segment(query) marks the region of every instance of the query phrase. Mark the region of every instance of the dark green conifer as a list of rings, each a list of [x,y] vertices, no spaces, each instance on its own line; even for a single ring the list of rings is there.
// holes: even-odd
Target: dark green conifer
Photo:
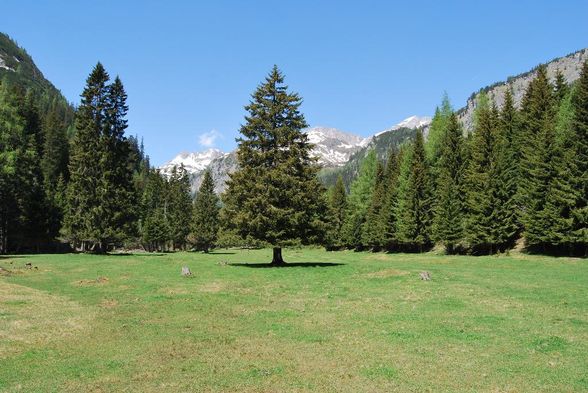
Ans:
[[[380,250],[384,245],[386,240],[384,223],[381,218],[382,210],[385,200],[385,188],[386,184],[385,179],[385,171],[382,162],[378,161],[376,166],[375,183],[371,201],[366,213],[366,220],[362,232],[362,243],[364,247],[367,247],[373,250]]]
[[[166,218],[167,218],[170,231],[170,238],[174,249],[185,249],[188,236],[191,230],[191,226],[193,219],[193,207],[189,177],[183,165],[179,167],[174,167],[171,175],[168,181],[168,188]]]
[[[467,242],[472,248],[474,252],[481,251],[494,251],[495,241],[493,234],[494,223],[492,217],[495,205],[492,195],[492,178],[495,161],[496,126],[497,120],[486,95],[481,94],[475,114],[475,125],[470,146],[470,155],[466,172],[465,186],[467,215],[465,222],[465,235]]]
[[[555,175],[554,161],[555,121],[555,102],[553,89],[547,77],[547,71],[545,66],[540,66],[535,77],[531,82],[524,97],[522,110],[523,114],[522,137],[523,141],[521,163],[521,180],[519,186],[519,201],[522,207],[522,221],[524,225],[524,233],[527,246],[544,249],[548,246],[545,241],[544,235],[548,229],[549,222],[546,218],[544,212],[549,186]]]
[[[330,247],[338,248],[344,245],[342,234],[343,225],[346,219],[347,209],[347,196],[342,176],[339,175],[335,184],[329,192],[330,221],[329,224],[330,225],[329,234]]]
[[[410,160],[409,172],[407,175],[407,187],[403,189],[398,202],[397,209],[397,232],[399,241],[407,248],[418,250],[420,253],[431,245],[432,201],[432,189],[429,168],[426,157],[422,132],[418,129]]]
[[[210,170],[206,170],[204,176],[202,183],[196,195],[193,211],[193,227],[190,239],[196,250],[207,252],[215,246],[218,238],[219,224],[219,199],[214,190],[214,182]]]
[[[241,127],[238,150],[239,169],[230,176],[227,192],[224,197],[226,221],[238,230],[243,239],[248,237],[271,244],[274,252],[272,263],[283,264],[282,247],[293,244],[321,243],[325,232],[324,217],[327,207],[323,189],[317,178],[319,168],[311,154],[312,146],[303,130],[308,124],[299,109],[302,101],[298,94],[288,92],[281,73],[275,65],[267,78],[254,92],[250,104],[245,107],[248,112],[245,124]]]
[[[453,253],[457,244],[461,242],[463,238],[464,212],[463,190],[465,162],[464,155],[463,131],[455,114],[451,114],[444,137],[441,141],[437,171],[438,178],[435,196],[436,201],[434,210],[433,229],[433,239],[444,244],[448,253]]]

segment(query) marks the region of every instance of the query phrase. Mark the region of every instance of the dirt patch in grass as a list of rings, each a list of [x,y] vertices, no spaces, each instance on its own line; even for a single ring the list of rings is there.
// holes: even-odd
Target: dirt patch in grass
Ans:
[[[6,357],[29,346],[41,346],[56,340],[66,339],[87,329],[91,326],[91,321],[95,316],[93,312],[89,312],[80,305],[63,297],[52,295],[45,292],[14,284],[0,282],[0,308],[9,318],[0,318],[0,358]]]
[[[101,307],[109,309],[114,308],[118,306],[118,302],[116,300],[112,299],[103,299],[100,304]]]
[[[83,286],[98,285],[106,284],[109,280],[107,277],[99,277],[95,279],[88,279],[80,280],[75,282],[75,285],[79,286]]]
[[[199,291],[209,293],[217,293],[221,291],[225,288],[225,284],[220,282],[214,282],[206,283],[199,288]]]
[[[366,274],[367,277],[372,278],[384,278],[398,276],[402,276],[410,274],[410,273],[411,272],[402,270],[391,268],[387,269],[384,269],[379,271],[373,272]]]

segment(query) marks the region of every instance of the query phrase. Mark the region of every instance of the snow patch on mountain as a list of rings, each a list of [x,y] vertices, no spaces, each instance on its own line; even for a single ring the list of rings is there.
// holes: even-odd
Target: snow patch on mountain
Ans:
[[[163,174],[170,176],[174,167],[179,167],[183,164],[185,169],[190,175],[204,170],[216,159],[229,154],[217,149],[212,148],[202,152],[183,152],[179,154],[171,160],[164,164],[159,168]]]
[[[326,167],[336,167],[344,165],[352,154],[361,148],[362,137],[349,133],[344,132],[334,128],[322,127],[313,127],[305,130],[309,142],[315,145],[311,153],[318,158],[318,163]]]

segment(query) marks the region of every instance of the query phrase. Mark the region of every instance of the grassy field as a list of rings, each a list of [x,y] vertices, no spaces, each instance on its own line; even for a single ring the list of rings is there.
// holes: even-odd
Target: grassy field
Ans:
[[[271,250],[224,250],[208,255],[189,253],[115,256],[69,255],[37,255],[0,258],[0,266],[13,273],[0,273],[0,391],[13,392],[347,392],[588,392],[588,260],[537,256],[479,257],[342,252],[330,253],[318,250],[285,250],[285,260],[311,264],[281,268],[257,268],[253,264],[271,259]],[[179,275],[182,265],[191,267],[193,278],[185,278]],[[418,272],[431,271],[432,281],[419,281]],[[23,269],[27,261],[39,269]]]

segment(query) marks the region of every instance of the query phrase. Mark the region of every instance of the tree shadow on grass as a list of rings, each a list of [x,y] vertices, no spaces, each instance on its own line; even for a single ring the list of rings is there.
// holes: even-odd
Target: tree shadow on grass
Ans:
[[[205,255],[233,255],[237,253],[235,252],[226,251],[222,252],[215,252],[213,251],[206,254],[202,254]]]
[[[109,253],[104,255],[107,255],[105,256],[124,257],[134,256],[139,257],[159,257],[166,256],[169,254],[163,253]],[[96,254],[99,255],[101,254]]]
[[[319,262],[293,262],[291,263],[278,264],[264,263],[231,263],[230,266],[244,267],[251,268],[278,268],[301,267],[307,268],[310,267],[329,267],[342,266],[346,264],[341,263]]]

